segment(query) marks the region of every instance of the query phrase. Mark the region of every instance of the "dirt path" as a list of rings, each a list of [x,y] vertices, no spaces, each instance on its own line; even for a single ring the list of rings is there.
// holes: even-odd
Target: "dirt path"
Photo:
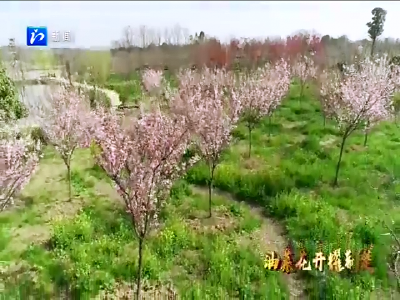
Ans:
[[[245,205],[249,207],[251,212],[261,220],[262,220],[262,224],[255,234],[256,239],[259,241],[258,250],[262,255],[269,251],[275,251],[281,255],[283,254],[285,249],[288,245],[288,241],[283,234],[283,228],[275,221],[266,217],[262,207],[252,204],[247,203],[242,201]],[[303,281],[299,278],[298,274],[285,274],[281,273],[287,285],[290,292],[290,299],[308,299],[304,289],[305,285]],[[214,188],[213,193],[230,201],[239,202],[232,194]],[[208,195],[208,190],[206,187],[196,186],[192,186],[192,190],[197,193]]]
[[[59,83],[69,83],[69,80],[65,79],[66,78],[61,77],[61,70],[57,69],[49,69],[47,70],[31,70],[27,71],[24,75],[25,76],[25,80],[38,80],[42,78],[43,76],[47,76],[47,74],[55,74],[56,77],[47,77],[47,79],[45,80],[53,81]],[[110,98],[112,108],[113,107],[117,107],[121,104],[118,93],[109,89],[97,88],[97,89],[105,94]],[[73,85],[78,86],[84,88],[93,89],[94,87],[90,85],[77,82],[73,81]]]
[[[111,106],[115,108],[119,106],[121,103],[119,99],[119,95],[117,92],[110,90],[96,87],[98,88],[95,88],[99,91],[100,91],[107,95],[108,98],[110,98]],[[73,85],[76,86],[83,88],[93,89],[94,87],[90,85],[77,82],[73,82]],[[68,83],[70,82],[66,79],[59,77],[61,78],[50,78],[49,80],[55,81],[61,83]]]

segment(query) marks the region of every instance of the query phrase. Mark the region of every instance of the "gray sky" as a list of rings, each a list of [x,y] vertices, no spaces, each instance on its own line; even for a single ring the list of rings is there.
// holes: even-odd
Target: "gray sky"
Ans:
[[[121,37],[123,28],[128,25],[135,28],[144,25],[154,28],[162,28],[171,27],[177,24],[188,29],[190,33],[198,32],[202,30],[207,34],[226,40],[233,36],[238,37],[249,37],[286,36],[300,30],[313,30],[321,34],[328,34],[332,36],[347,35],[351,40],[366,38],[368,34],[366,24],[371,18],[371,10],[376,7],[381,7],[388,11],[383,37],[400,38],[400,1],[387,2],[383,1],[360,2],[352,1],[335,2],[317,1],[280,2],[260,1],[200,1],[182,1],[178,2],[172,1],[155,2],[128,1],[124,2],[114,1],[93,1],[87,2],[75,1],[0,1],[0,18],[4,27],[0,32],[0,45],[8,45],[8,38],[12,37],[16,38],[18,44],[26,44],[26,26],[47,26],[49,31],[70,31],[75,36],[74,47],[93,47],[110,46],[112,40],[116,40]]]

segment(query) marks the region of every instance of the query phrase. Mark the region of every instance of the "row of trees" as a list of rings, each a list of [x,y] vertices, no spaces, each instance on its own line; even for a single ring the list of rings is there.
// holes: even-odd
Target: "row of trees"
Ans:
[[[49,102],[51,106],[41,108],[38,119],[47,142],[55,147],[65,164],[68,172],[69,196],[71,200],[71,159],[76,148],[90,146],[96,162],[114,183],[131,217],[132,225],[139,242],[137,289],[138,300],[140,296],[143,246],[147,235],[157,222],[159,213],[169,196],[170,190],[175,180],[181,177],[199,160],[203,159],[209,167],[209,214],[212,215],[212,189],[215,170],[220,162],[222,152],[230,143],[232,130],[242,118],[249,130],[249,156],[251,152],[251,132],[261,119],[272,114],[287,93],[293,76],[300,76],[303,84],[310,78],[320,79],[321,89],[321,100],[326,117],[335,119],[342,134],[342,142],[334,182],[337,186],[340,165],[346,140],[357,129],[368,129],[383,120],[389,119],[393,114],[391,99],[394,92],[400,85],[398,68],[391,68],[385,58],[374,61],[366,58],[357,65],[346,67],[342,73],[337,71],[319,71],[307,56],[299,56],[293,65],[282,59],[273,64],[267,64],[253,73],[240,74],[222,69],[205,68],[199,71],[187,69],[178,73],[179,85],[177,89],[170,87],[159,71],[147,70],[143,75],[144,85],[149,93],[160,98],[169,93],[167,106],[156,105],[136,118],[121,118],[105,108],[91,109],[87,101],[71,87],[63,87],[60,92],[55,92]],[[30,146],[28,138],[19,138],[12,134],[0,142],[0,204],[3,209],[29,179],[38,165],[38,157],[35,149]],[[165,89],[167,93],[160,93],[159,89]],[[193,155],[187,155],[189,150]]]
[[[367,23],[369,40],[365,39],[360,41],[352,42],[345,36],[335,39],[328,35],[322,36],[301,31],[284,39],[274,39],[256,40],[244,39],[240,40],[234,39],[227,44],[222,43],[216,38],[206,37],[203,31],[197,37],[189,36],[188,31],[178,26],[170,30],[166,30],[163,36],[162,31],[142,26],[136,30],[130,27],[126,27],[123,32],[123,37],[113,45],[114,72],[127,73],[129,68],[132,72],[146,64],[153,68],[167,68],[173,70],[193,65],[200,66],[206,65],[210,67],[217,66],[227,68],[240,67],[257,67],[268,61],[274,62],[282,58],[286,59],[295,58],[299,55],[306,55],[311,51],[315,53],[314,58],[316,64],[333,65],[340,62],[351,63],[354,56],[358,54],[360,46],[365,51],[369,51],[371,55],[377,51],[388,53],[392,56],[400,55],[400,43],[396,41],[387,39],[383,41],[378,40],[382,34],[387,12],[378,7],[372,10],[372,21]],[[172,50],[176,55],[171,55]]]

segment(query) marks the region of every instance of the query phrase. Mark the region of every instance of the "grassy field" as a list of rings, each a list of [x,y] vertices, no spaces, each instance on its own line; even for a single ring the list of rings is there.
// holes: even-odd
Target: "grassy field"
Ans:
[[[235,141],[224,155],[222,164],[216,169],[213,218],[207,219],[207,197],[204,187],[207,170],[201,163],[191,170],[185,179],[175,185],[170,201],[161,215],[162,221],[158,231],[151,234],[145,248],[144,273],[148,298],[153,300],[155,289],[166,294],[172,287],[183,299],[389,299],[395,285],[386,263],[392,241],[381,221],[386,221],[398,233],[400,224],[399,195],[400,160],[395,151],[400,145],[399,128],[394,124],[382,124],[371,132],[367,147],[363,147],[363,133],[350,137],[346,146],[338,187],[331,186],[339,153],[340,135],[329,120],[325,128],[318,103],[310,89],[302,101],[298,100],[299,88],[294,84],[290,94],[272,118],[271,123],[265,119],[253,133],[252,158],[247,158],[247,129],[241,124],[234,133]],[[2,264],[3,299],[25,299],[29,294],[35,299],[56,299],[60,294],[81,299],[127,294],[132,290],[137,260],[137,245],[129,222],[118,196],[101,171],[95,167],[87,149],[77,151],[73,163],[73,187],[75,196],[72,202],[66,201],[68,193],[65,167],[53,150],[48,148],[37,173],[23,193],[19,205],[13,210],[0,214],[0,260]],[[263,269],[263,255],[271,249],[281,254],[290,241],[298,251],[303,245],[312,259],[321,244],[325,255],[337,248],[359,251],[368,244],[373,243],[373,274],[366,271],[356,274],[343,271],[340,275],[329,272],[307,271],[288,275]]]

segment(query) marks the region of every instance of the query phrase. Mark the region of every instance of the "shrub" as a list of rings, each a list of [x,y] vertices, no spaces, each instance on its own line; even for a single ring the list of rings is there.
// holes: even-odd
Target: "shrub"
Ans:
[[[112,107],[111,106],[111,101],[108,96],[104,93],[96,89],[89,89],[88,93],[88,97],[90,102],[90,107],[93,108],[100,106],[108,108]]]
[[[7,76],[5,67],[0,65],[0,118],[6,121],[20,119],[27,115],[27,110],[25,106],[19,99],[16,87],[15,86],[11,79]]]

